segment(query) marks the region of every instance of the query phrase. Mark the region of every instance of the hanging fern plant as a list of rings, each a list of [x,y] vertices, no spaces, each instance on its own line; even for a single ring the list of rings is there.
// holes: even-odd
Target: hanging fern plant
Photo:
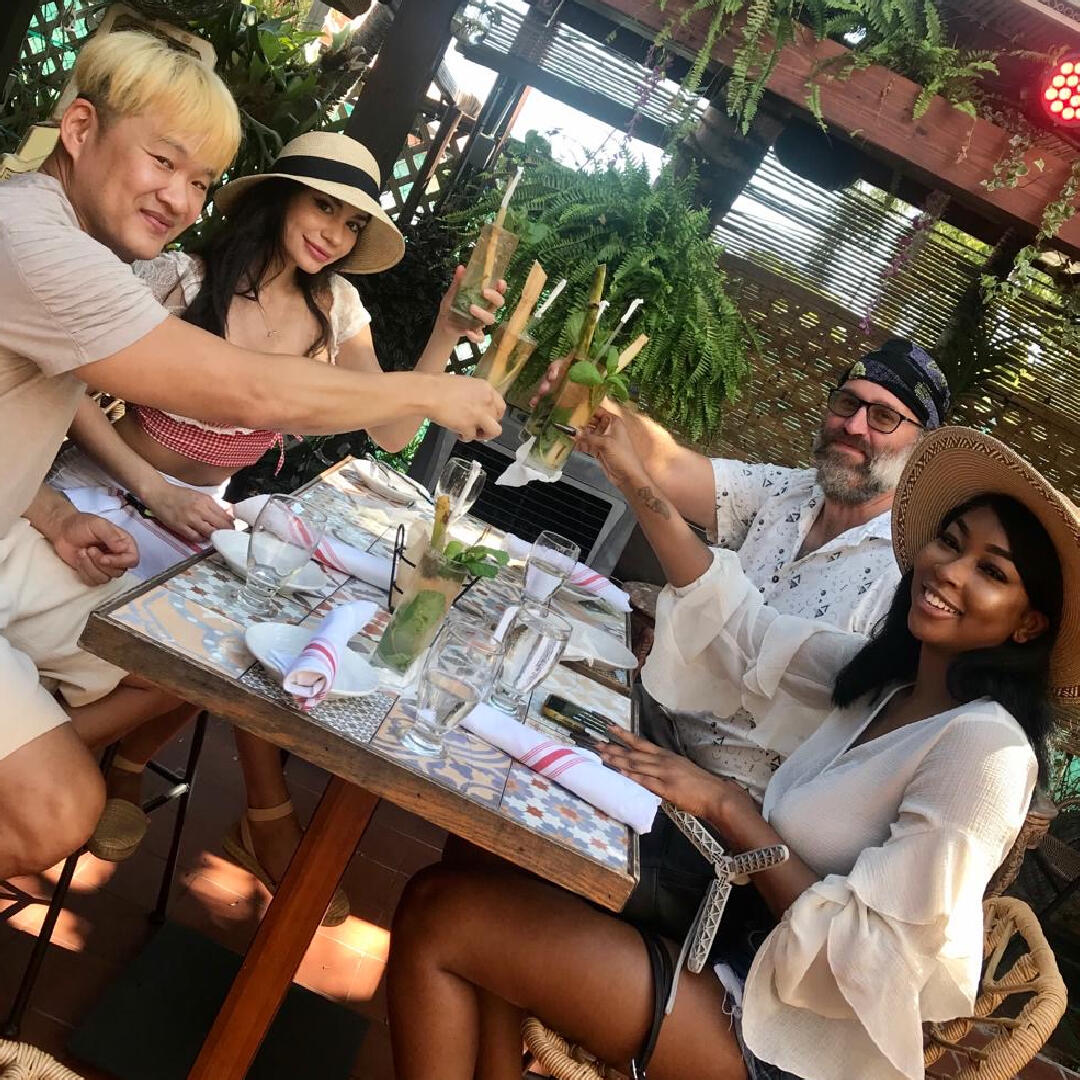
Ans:
[[[667,167],[654,183],[645,167],[625,157],[594,171],[577,171],[554,162],[537,140],[528,145],[525,173],[514,199],[512,227],[522,236],[507,277],[511,302],[519,291],[533,259],[541,261],[552,285],[565,276],[568,285],[538,326],[535,360],[521,375],[516,390],[534,385],[547,362],[570,351],[574,341],[574,314],[582,309],[595,266],[608,264],[608,307],[595,338],[604,342],[634,297],[645,301],[620,340],[624,346],[638,333],[649,334],[649,343],[632,366],[632,389],[637,399],[657,420],[698,444],[709,444],[719,432],[722,406],[734,396],[749,372],[753,334],[727,293],[725,276],[716,264],[719,250],[710,237],[709,212],[694,205],[695,176],[678,177]],[[465,258],[481,223],[495,214],[502,188],[491,185],[476,204],[447,218],[463,242],[461,255]]]

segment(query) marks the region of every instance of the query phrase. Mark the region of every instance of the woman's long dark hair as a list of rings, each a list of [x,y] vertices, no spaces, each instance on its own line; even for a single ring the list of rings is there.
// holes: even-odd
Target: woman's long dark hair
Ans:
[[[305,185],[287,178],[271,178],[254,185],[240,197],[229,213],[228,221],[198,253],[205,262],[205,274],[199,293],[183,315],[183,319],[221,337],[225,336],[228,312],[233,299],[239,295],[258,302],[258,285],[282,256],[284,219],[290,201]],[[318,300],[328,294],[332,266],[327,266],[314,275],[297,271],[298,283],[308,308],[316,318],[319,330],[306,354],[312,357],[329,343],[330,324],[327,312]]]
[[[1056,549],[1037,517],[1014,498],[998,494],[983,494],[950,511],[941,524],[942,531],[966,512],[985,506],[994,512],[1006,533],[1016,568],[1032,607],[1045,615],[1049,623],[1047,631],[1023,645],[1010,640],[998,646],[964,652],[953,659],[946,676],[949,693],[960,703],[986,697],[998,702],[1014,717],[1026,733],[1038,758],[1041,775],[1045,775],[1047,738],[1052,721],[1049,699],[1050,656],[1060,627],[1062,608],[1062,572]],[[890,608],[868,642],[837,676],[833,697],[836,706],[846,707],[865,694],[882,691],[889,684],[915,678],[921,645],[908,628],[913,572],[909,570],[902,578]]]

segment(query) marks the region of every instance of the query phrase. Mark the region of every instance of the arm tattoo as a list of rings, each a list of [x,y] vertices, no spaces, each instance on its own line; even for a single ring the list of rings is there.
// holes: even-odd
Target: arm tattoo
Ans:
[[[665,519],[670,519],[670,512],[668,507],[664,500],[658,496],[654,494],[649,486],[645,486],[637,489],[636,494],[646,508],[652,511]]]

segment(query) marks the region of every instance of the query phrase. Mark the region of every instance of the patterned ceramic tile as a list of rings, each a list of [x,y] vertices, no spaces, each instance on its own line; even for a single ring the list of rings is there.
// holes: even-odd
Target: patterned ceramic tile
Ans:
[[[240,577],[231,571],[220,555],[215,553],[168,580],[165,587],[228,618],[236,618],[238,614],[236,595],[242,583]],[[279,597],[275,602],[277,610],[272,617],[275,621],[298,622],[307,615],[318,598],[303,595],[294,597]],[[332,583],[332,588],[336,589],[344,575],[337,575],[337,581]]]
[[[556,694],[575,704],[595,711],[611,719],[622,726],[629,728],[631,723],[632,707],[630,699],[614,690],[603,686],[589,677],[559,665],[534,692],[530,701],[529,715],[538,718],[543,700],[550,694]]]
[[[551,781],[515,761],[510,768],[500,809],[505,815],[534,831],[558,840],[596,861],[615,869],[624,870],[628,868],[630,836],[628,827],[591,806]]]
[[[244,644],[242,625],[163,585],[148,591],[112,613],[115,620],[168,647],[234,677],[240,676],[253,662]]]
[[[394,694],[379,691],[359,697],[328,698],[309,712],[303,713],[306,718],[324,728],[342,736],[356,745],[367,745],[385,719],[395,700]],[[300,710],[282,689],[279,681],[270,675],[256,663],[239,681],[264,699]]]
[[[502,797],[505,779],[512,760],[503,752],[463,731],[452,732],[446,737],[444,754],[440,757],[429,757],[415,753],[402,744],[401,737],[414,716],[412,703],[399,700],[370,744],[372,748],[413,771],[473,801],[493,807],[498,805]]]

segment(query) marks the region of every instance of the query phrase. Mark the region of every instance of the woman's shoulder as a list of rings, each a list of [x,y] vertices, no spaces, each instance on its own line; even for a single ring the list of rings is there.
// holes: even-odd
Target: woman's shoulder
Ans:
[[[340,274],[332,274],[330,278],[330,296],[331,302],[330,317],[334,327],[336,341],[340,343],[349,339],[363,327],[371,322],[371,317],[363,303],[355,286]]]
[[[132,271],[150,287],[157,299],[163,303],[171,299],[182,300],[184,308],[191,303],[198,291],[204,275],[204,263],[200,257],[178,250],[164,252],[152,260],[137,261],[132,264]]]

